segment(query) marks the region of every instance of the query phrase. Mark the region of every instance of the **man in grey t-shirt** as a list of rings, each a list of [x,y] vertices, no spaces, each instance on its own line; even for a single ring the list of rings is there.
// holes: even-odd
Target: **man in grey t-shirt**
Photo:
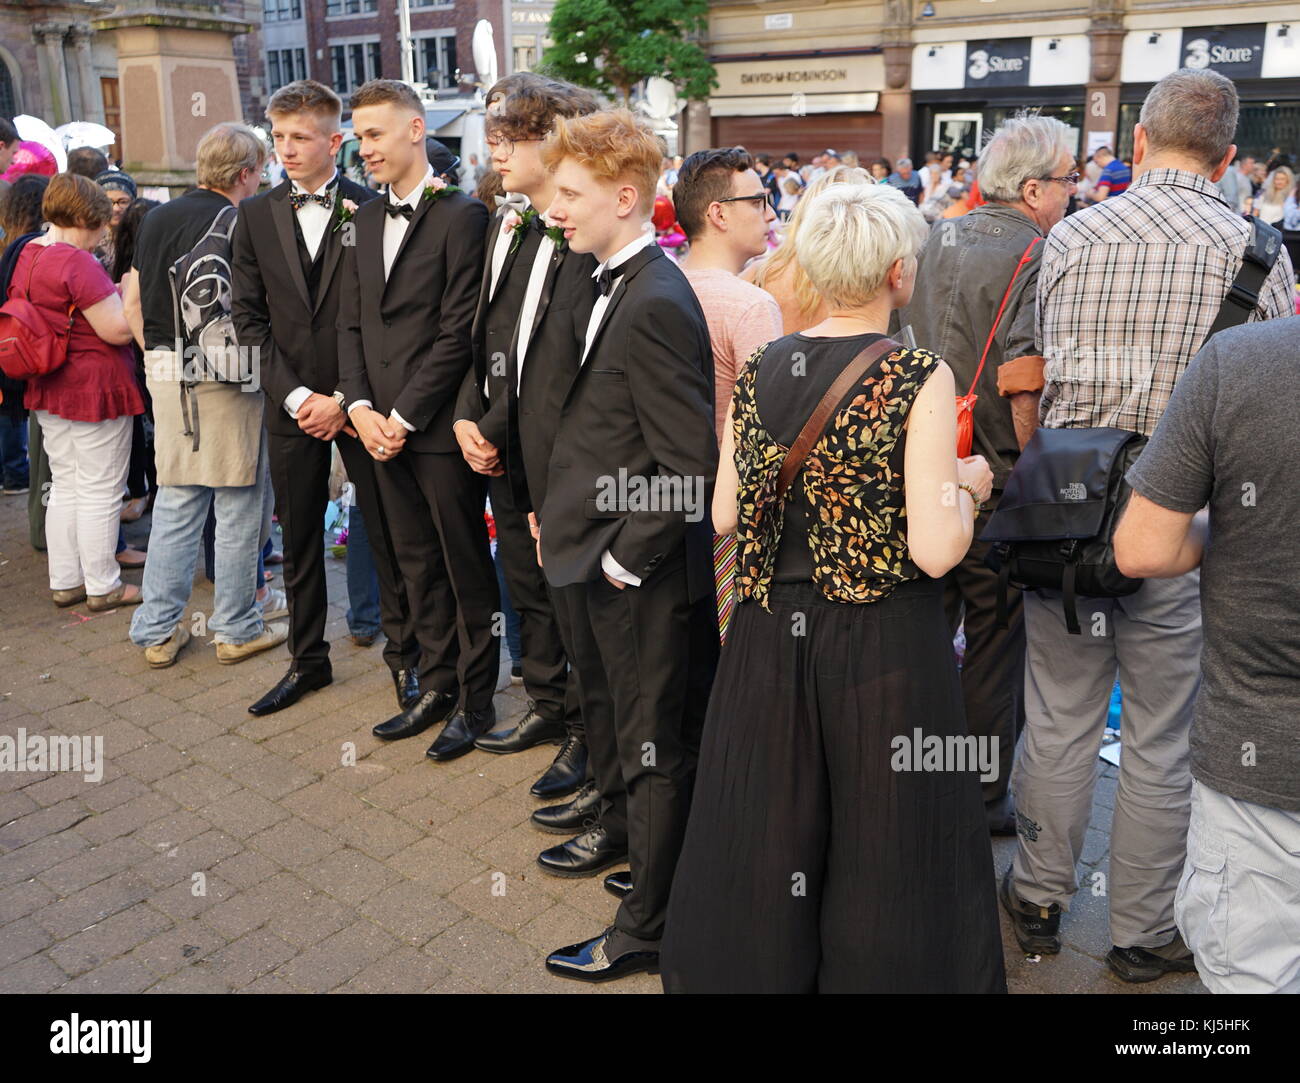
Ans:
[[[1135,492],[1114,540],[1120,570],[1141,577],[1177,576],[1199,566],[1204,643],[1191,742],[1191,768],[1194,780],[1187,860],[1176,898],[1175,916],[1205,985],[1215,992],[1300,992],[1300,828],[1300,540],[1300,488],[1295,477],[1294,389],[1300,384],[1300,316],[1232,328],[1211,338],[1181,378],[1149,444],[1127,477]]]

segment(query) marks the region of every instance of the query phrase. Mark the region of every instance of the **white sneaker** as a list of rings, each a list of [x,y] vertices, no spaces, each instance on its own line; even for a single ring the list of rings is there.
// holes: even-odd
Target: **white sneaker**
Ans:
[[[266,621],[288,616],[287,597],[285,591],[273,588],[269,590],[267,598],[261,603],[263,618]]]
[[[285,642],[288,635],[288,626],[284,624],[265,625],[263,633],[251,641],[239,644],[216,643],[217,661],[222,664],[234,664],[242,661],[257,653],[273,648]]]

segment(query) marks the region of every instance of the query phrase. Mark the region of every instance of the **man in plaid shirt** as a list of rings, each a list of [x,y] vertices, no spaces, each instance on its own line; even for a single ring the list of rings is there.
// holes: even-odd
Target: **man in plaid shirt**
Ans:
[[[1174,899],[1184,861],[1191,786],[1188,742],[1202,650],[1198,571],[1175,578],[1151,580],[1123,599],[1080,599],[1081,636],[1067,635],[1058,591],[1026,592],[1024,599],[1027,644],[1025,741],[1012,783],[1018,809],[1018,851],[1000,893],[1024,951],[1059,952],[1059,918],[1078,886],[1075,875],[1092,804],[1097,753],[1116,674],[1123,691],[1123,748],[1111,839],[1110,883],[1111,969],[1126,982],[1151,981],[1170,971],[1193,971],[1192,958],[1175,926]],[[1048,428],[1110,426],[1151,436],[1180,378],[1208,332],[1241,265],[1250,232],[1249,223],[1227,204],[1214,183],[1232,163],[1239,102],[1233,83],[1215,72],[1183,69],[1161,80],[1146,97],[1134,134],[1134,181],[1125,193],[1063,220],[1047,237],[1038,279],[1037,324],[1045,365],[1039,423]],[[1263,286],[1253,320],[1293,314],[1292,267],[1284,250]]]

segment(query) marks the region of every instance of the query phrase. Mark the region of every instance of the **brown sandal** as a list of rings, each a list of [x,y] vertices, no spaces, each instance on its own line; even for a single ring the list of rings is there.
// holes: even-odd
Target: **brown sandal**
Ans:
[[[138,589],[134,596],[129,597],[125,596],[127,585],[123,584],[107,595],[87,596],[86,607],[93,612],[103,612],[112,610],[120,607],[139,604],[143,601],[142,594]]]

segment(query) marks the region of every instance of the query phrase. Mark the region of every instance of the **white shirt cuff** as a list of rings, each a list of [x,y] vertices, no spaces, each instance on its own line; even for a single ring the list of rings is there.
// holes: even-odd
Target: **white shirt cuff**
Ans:
[[[373,408],[372,400],[360,399],[361,400],[356,400],[348,405],[348,413],[349,415],[359,407],[365,406],[363,407]]]
[[[390,416],[410,432],[416,431],[416,428],[408,422],[394,409]]]
[[[642,584],[642,579],[625,570],[613,557],[607,549],[602,555],[601,560],[602,571],[611,577],[629,585],[638,587]]]
[[[298,411],[312,393],[310,389],[304,386],[299,386],[287,395],[283,405],[290,417],[296,420]]]

